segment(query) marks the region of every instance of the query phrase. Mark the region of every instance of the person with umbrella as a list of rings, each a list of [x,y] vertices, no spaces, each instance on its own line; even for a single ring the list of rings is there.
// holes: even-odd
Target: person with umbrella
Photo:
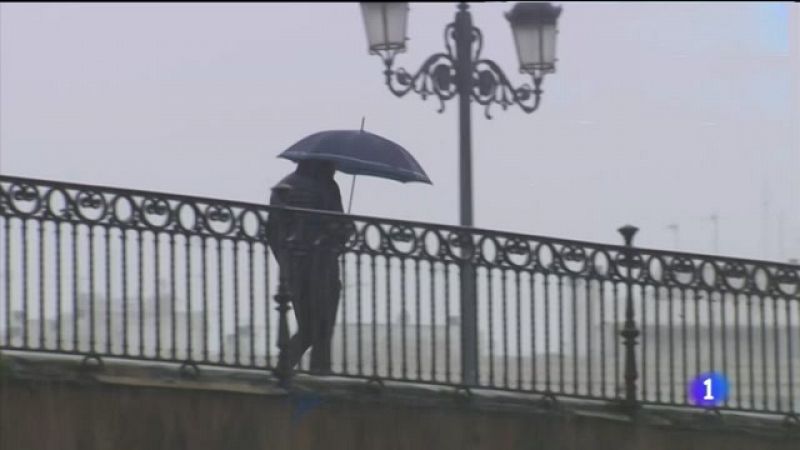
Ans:
[[[313,346],[311,354],[310,369],[315,372],[330,372],[330,341],[334,327],[341,284],[339,279],[338,256],[334,249],[343,245],[347,238],[347,233],[336,232],[324,218],[308,214],[275,215],[270,213],[267,224],[268,230],[267,238],[281,270],[291,270],[289,279],[293,306],[299,330],[288,342],[288,354],[280,361],[289,368],[294,367],[308,348]],[[328,161],[307,160],[299,161],[296,170],[273,187],[269,205],[339,212],[343,212],[339,188],[333,177],[335,171],[334,163]],[[293,239],[295,245],[305,250],[302,254],[290,254],[291,249],[286,247],[287,239]]]
[[[270,212],[267,222],[267,239],[281,270],[281,278],[289,281],[292,303],[299,330],[289,341],[279,358],[279,363],[285,371],[297,365],[305,352],[311,347],[310,369],[313,373],[329,373],[331,369],[331,344],[341,289],[339,269],[339,254],[354,231],[353,225],[336,217],[311,213],[287,213]],[[334,178],[335,170],[355,175],[360,174],[384,177],[404,182],[417,181],[431,184],[430,180],[419,165],[407,151],[393,142],[362,130],[327,131],[313,134],[296,143],[279,156],[297,162],[296,170],[273,187],[270,196],[270,205],[343,213],[343,209],[339,187]],[[352,204],[352,186],[350,200]]]

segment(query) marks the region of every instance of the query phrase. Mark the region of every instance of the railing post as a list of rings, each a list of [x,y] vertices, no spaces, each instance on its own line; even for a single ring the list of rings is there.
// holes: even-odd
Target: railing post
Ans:
[[[281,268],[280,270],[278,291],[274,298],[278,305],[276,308],[279,314],[279,325],[277,343],[279,350],[278,363],[275,372],[281,386],[288,387],[291,381],[292,369],[289,359],[289,341],[290,339],[288,321],[288,315],[291,308],[291,293],[289,276],[288,271]]]
[[[636,410],[638,406],[636,395],[637,389],[636,381],[638,377],[635,351],[636,339],[640,333],[636,326],[634,319],[634,311],[632,289],[632,281],[633,277],[632,272],[634,268],[633,240],[638,228],[629,224],[618,229],[618,231],[623,237],[626,248],[623,261],[627,269],[625,273],[626,287],[626,297],[625,320],[621,334],[625,351],[625,369],[624,373],[625,387],[625,397],[623,401],[623,406],[627,411],[632,412]]]
[[[478,348],[477,315],[476,274],[473,258],[475,250],[475,245],[471,235],[465,235],[461,243],[466,260],[460,265],[460,282],[461,346],[461,354],[462,384],[475,387],[478,383]]]

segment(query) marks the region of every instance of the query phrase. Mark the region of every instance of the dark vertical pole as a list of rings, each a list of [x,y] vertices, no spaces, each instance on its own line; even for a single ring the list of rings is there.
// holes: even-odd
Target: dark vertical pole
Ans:
[[[472,87],[472,53],[473,29],[472,21],[467,4],[462,2],[458,5],[459,10],[456,14],[454,36],[456,44],[456,79],[459,95],[460,195],[460,225],[468,227],[473,226],[472,194],[471,135],[471,107],[470,102]],[[462,382],[467,385],[477,385],[478,366],[477,361],[477,313],[475,269],[471,263],[464,263],[461,269],[461,322]],[[472,256],[472,244],[471,238],[462,243],[466,254]]]
[[[209,317],[208,296],[208,290],[207,249],[207,238],[201,235],[202,273],[202,292],[203,304],[202,308],[203,314],[203,329],[202,333],[203,351],[202,361],[209,362],[208,351],[209,344],[208,337]],[[267,288],[267,293],[269,292]]]
[[[634,236],[639,229],[631,225],[627,225],[622,227],[618,230],[624,239],[626,248],[624,259],[627,269],[625,273],[626,285],[626,297],[625,320],[624,327],[620,334],[623,338],[623,344],[625,348],[625,369],[624,373],[625,385],[625,395],[624,404],[625,408],[631,411],[635,410],[637,406],[636,391],[636,381],[638,376],[636,366],[635,346],[639,331],[636,327],[634,319],[634,313],[632,289],[632,274],[634,266],[633,253],[631,250]]]
[[[288,346],[289,342],[288,314],[291,308],[291,293],[289,289],[289,275],[287,269],[280,270],[278,291],[274,298],[278,304],[277,309],[279,316],[279,325],[277,343],[279,350],[279,359],[277,367],[276,374],[282,385],[288,386],[292,369],[289,364],[289,350]]]
[[[265,318],[265,364],[268,368],[272,364],[271,351],[271,319],[269,303],[269,296],[271,291],[270,287],[269,260],[270,260],[269,255],[270,253],[268,243],[264,241],[263,249],[264,287],[265,297],[267,300],[267,304],[264,310]],[[205,274],[202,278],[205,279]]]
[[[473,227],[472,192],[471,136],[471,106],[470,102],[472,87],[472,52],[473,28],[471,15],[468,11],[468,5],[463,2],[458,5],[459,11],[455,17],[456,64],[456,74],[459,97],[460,159],[460,225]]]
[[[298,253],[295,245],[296,235],[289,236],[284,233],[277,237],[284,249],[281,255],[276,253],[276,258],[281,258],[280,265],[278,291],[274,298],[278,304],[279,322],[277,342],[279,352],[277,369],[275,373],[282,386],[289,387],[293,365],[292,357],[290,353],[289,342],[290,338],[288,320],[288,314],[291,309],[292,287],[292,277],[291,273],[294,269],[295,261]],[[285,212],[277,210],[271,213],[279,216],[278,221],[286,223]]]

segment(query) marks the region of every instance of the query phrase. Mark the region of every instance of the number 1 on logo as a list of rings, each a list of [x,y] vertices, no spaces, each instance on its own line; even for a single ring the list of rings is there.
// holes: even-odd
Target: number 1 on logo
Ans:
[[[714,400],[714,398],[712,394],[712,382],[711,378],[707,378],[703,383],[706,387],[706,392],[704,397],[703,400]]]

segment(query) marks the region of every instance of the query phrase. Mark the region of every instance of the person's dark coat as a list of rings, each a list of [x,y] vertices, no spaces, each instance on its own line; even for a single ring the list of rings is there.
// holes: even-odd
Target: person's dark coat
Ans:
[[[281,275],[289,284],[292,303],[298,325],[298,332],[290,339],[288,353],[282,357],[282,363],[292,367],[297,364],[307,349],[311,346],[311,370],[323,372],[330,370],[330,346],[338,305],[340,289],[338,250],[347,238],[342,226],[336,226],[337,222],[312,213],[281,213],[271,210],[267,224],[267,239],[280,267]],[[333,177],[333,169],[312,163],[300,163],[296,171],[282,179],[272,190],[269,205],[339,212],[343,212],[340,191]],[[296,246],[294,251],[287,245],[290,239]]]
[[[270,205],[338,212],[344,212],[339,188],[332,176],[324,173],[315,165],[301,162],[295,171],[285,177],[271,189]],[[330,223],[326,224],[323,218],[314,215],[290,214],[284,216],[277,214],[270,214],[267,224],[267,239],[277,258],[286,249],[278,242],[289,237],[290,233],[300,231],[297,237],[301,239],[303,244],[313,246],[322,236],[330,239],[332,243],[342,244],[345,238],[344,233],[337,231],[335,226],[328,226],[326,231],[322,225],[335,225]],[[328,236],[323,236],[323,231],[329,232]]]

